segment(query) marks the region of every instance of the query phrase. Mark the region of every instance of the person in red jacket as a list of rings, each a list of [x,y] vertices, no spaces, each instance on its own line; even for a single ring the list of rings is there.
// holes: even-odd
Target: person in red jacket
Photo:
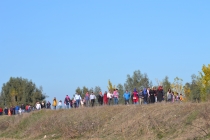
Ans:
[[[103,98],[104,102],[103,100],[105,106],[106,104],[107,106],[108,100],[107,95],[107,91],[105,91]]]
[[[138,94],[138,93],[136,89],[136,87],[133,92],[133,104],[137,104],[138,102],[138,97],[139,99]]]
[[[3,113],[3,108],[0,107],[0,115],[4,114]]]

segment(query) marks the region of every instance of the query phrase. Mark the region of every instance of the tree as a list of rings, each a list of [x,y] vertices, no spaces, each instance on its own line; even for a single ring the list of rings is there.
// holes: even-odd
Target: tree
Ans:
[[[99,93],[100,91],[101,93],[101,88],[99,86],[95,86],[94,90],[94,94],[98,95]]]
[[[201,99],[202,101],[206,101],[207,99],[208,94],[206,93],[210,93],[210,64],[208,64],[208,66],[203,65],[202,70],[202,72],[200,72],[202,84],[201,91]]]
[[[89,90],[89,93],[94,92],[93,88],[92,86]]]
[[[124,89],[122,84],[118,84],[117,87],[119,95],[119,103],[122,104],[124,103],[123,95],[124,93]]]
[[[201,91],[202,85],[201,76],[199,75],[200,76],[196,76],[194,73],[191,77],[192,80],[190,88],[191,93],[190,94],[191,100],[194,101],[199,102],[201,99]]]
[[[182,83],[183,80],[181,78],[177,77],[173,80],[175,81],[171,84],[172,91],[176,92],[174,93],[179,95],[181,94],[184,94],[184,89]]]
[[[108,81],[108,86],[107,87],[109,91],[113,93],[113,92],[115,88],[115,84],[114,87],[109,79]]]
[[[167,93],[168,89],[171,88],[171,83],[169,81],[169,77],[167,76],[166,75],[162,82],[161,85],[162,83],[164,94],[167,95],[164,93]]]
[[[19,104],[30,104],[34,105],[37,101],[42,101],[48,96],[44,94],[43,93],[43,88],[41,87],[37,88],[35,84],[31,81],[26,80],[28,79],[18,78],[20,77],[15,78],[11,77],[7,83],[4,83],[2,89],[0,98],[1,100],[1,104],[12,106]]]
[[[79,87],[77,87],[76,91],[75,89],[76,93],[77,93],[81,95],[82,93],[82,89]]]
[[[85,95],[89,90],[87,87],[83,86],[82,92],[81,96],[84,97]]]
[[[98,99],[99,95],[100,91],[101,93],[101,88],[99,86],[95,86],[94,91],[95,96],[96,94],[97,99]],[[96,103],[98,103],[98,100],[97,101],[96,99]]]
[[[133,91],[135,87],[137,90],[143,89],[145,86],[146,88],[150,86],[148,85],[152,85],[152,82],[149,82],[149,78],[148,78],[147,74],[141,74],[140,70],[136,70],[138,71],[134,71],[132,78],[128,73],[127,77],[126,82],[124,85],[125,89],[131,92],[132,91]]]
[[[191,89],[191,84],[190,83],[186,83],[184,87],[184,91],[186,99],[186,100],[190,100],[188,101],[192,100],[191,97],[191,91],[190,87]]]

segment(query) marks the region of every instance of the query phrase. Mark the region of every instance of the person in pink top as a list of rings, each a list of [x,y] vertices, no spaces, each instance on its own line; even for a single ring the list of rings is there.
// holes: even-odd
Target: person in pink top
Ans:
[[[118,89],[115,90],[115,88],[113,94],[114,100],[114,104],[117,105],[118,103],[118,102],[119,98],[118,100],[119,96]]]
[[[90,97],[89,93],[87,92],[86,91],[85,98],[85,103],[86,107],[89,107]]]

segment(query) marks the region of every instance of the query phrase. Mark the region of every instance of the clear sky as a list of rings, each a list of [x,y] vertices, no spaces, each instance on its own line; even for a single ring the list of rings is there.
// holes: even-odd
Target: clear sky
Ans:
[[[35,0],[25,1],[20,0],[16,1],[1,1],[0,8],[0,84],[1,86],[8,81],[10,77],[19,77],[26,78],[33,81],[38,87],[43,86],[44,93],[50,96],[47,100],[52,101],[53,96],[63,100],[66,94],[72,96],[75,92],[75,88],[84,86],[89,87],[101,86],[103,92],[107,90],[108,78],[116,85],[120,83],[124,85],[127,74],[132,75],[135,70],[139,70],[143,73],[147,73],[150,80],[156,85],[155,78],[161,80],[167,75],[172,83],[176,76],[181,78],[186,82],[191,82],[191,74],[197,74],[201,69],[203,64],[209,64],[210,56],[210,0],[138,0],[134,1],[114,0],[106,0],[76,1],[64,0],[60,1],[50,0],[40,1]]]

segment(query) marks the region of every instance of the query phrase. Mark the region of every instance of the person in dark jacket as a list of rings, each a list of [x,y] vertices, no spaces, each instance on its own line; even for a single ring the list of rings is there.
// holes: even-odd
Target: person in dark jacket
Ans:
[[[15,106],[13,106],[13,114],[11,115],[15,115]]]
[[[6,106],[4,110],[5,115],[8,115],[8,108]]]
[[[21,106],[21,113],[24,113],[25,111],[25,105],[23,103]]]
[[[144,104],[147,104],[148,103],[147,99],[148,101],[148,96],[147,89],[145,87],[143,91],[144,100]]]
[[[48,101],[46,105],[47,107],[47,109],[51,109],[51,103]]]
[[[162,102],[164,98],[162,97],[164,97],[163,88],[162,86],[159,86],[157,92],[157,100],[158,102]]]
[[[155,99],[154,86],[151,90],[150,88],[149,94],[150,92],[150,101],[151,103],[155,103]]]
[[[134,104],[133,99],[133,93],[132,91],[131,98],[131,103]]]
[[[101,91],[98,96],[98,101],[99,105],[103,105],[103,96]]]
[[[47,108],[46,107],[45,102],[43,100],[41,104],[41,109]]]
[[[139,104],[141,105],[142,104],[144,99],[143,92],[141,89],[138,94],[139,100]]]

